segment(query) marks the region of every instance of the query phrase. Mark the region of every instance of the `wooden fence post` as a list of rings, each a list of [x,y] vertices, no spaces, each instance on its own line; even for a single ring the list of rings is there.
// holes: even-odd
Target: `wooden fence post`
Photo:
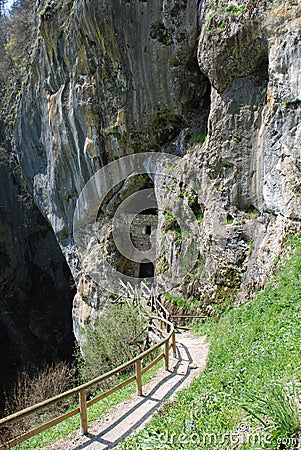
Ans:
[[[86,390],[84,389],[79,392],[79,396],[80,416],[80,426],[81,434],[84,435],[88,433],[87,414],[86,392]]]
[[[168,371],[169,369],[169,338],[165,343],[164,357],[165,359],[165,370]]]
[[[138,359],[135,364],[136,372],[136,378],[137,388],[137,392],[139,396],[142,396],[142,382],[141,365],[141,359]]]
[[[162,322],[160,319],[160,331],[162,331],[164,326],[163,320]]]
[[[175,331],[175,329],[172,334],[172,341],[173,355],[175,359],[177,355],[176,339]]]

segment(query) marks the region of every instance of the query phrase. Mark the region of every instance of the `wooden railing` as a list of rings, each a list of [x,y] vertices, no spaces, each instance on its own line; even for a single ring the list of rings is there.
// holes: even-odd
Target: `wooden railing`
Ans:
[[[165,306],[161,303],[156,295],[152,295],[150,298],[150,304],[152,312],[156,314],[159,317],[163,318],[169,322],[173,323],[174,326],[177,327],[177,319],[206,319],[208,316],[201,314],[196,315],[190,314],[189,315],[181,314],[176,315],[169,312]]]
[[[168,310],[163,306],[156,295],[152,295],[150,299],[151,307],[151,311],[157,315],[157,316],[162,318],[169,322],[172,322],[172,317]]]
[[[143,388],[142,383],[142,375],[164,358],[165,362],[165,369],[169,371],[169,352],[172,347],[174,357],[176,357],[176,346],[175,329],[172,323],[161,317],[150,317],[152,323],[150,324],[154,331],[157,331],[162,339],[148,349],[131,360],[121,365],[113,370],[79,386],[6,417],[0,420],[0,429],[4,427],[12,424],[59,402],[75,395],[79,395],[79,405],[78,407],[35,428],[1,445],[0,450],[9,449],[75,415],[80,413],[80,429],[82,434],[88,434],[87,408],[107,397],[114,392],[131,383],[136,381],[138,395],[141,396]],[[131,367],[135,367],[135,374],[128,379],[95,397],[87,402],[87,391],[100,383]],[[146,367],[142,367],[143,360],[156,350],[163,346],[164,348],[163,353],[161,353],[152,360]],[[159,321],[160,329],[155,323]],[[167,330],[163,331],[164,325]]]

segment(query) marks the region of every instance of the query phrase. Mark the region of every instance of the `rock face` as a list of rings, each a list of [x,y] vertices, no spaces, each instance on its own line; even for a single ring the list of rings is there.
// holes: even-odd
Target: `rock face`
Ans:
[[[270,4],[268,10],[264,12],[265,2],[244,2],[224,8],[204,7],[200,20],[202,27],[198,50],[199,67],[212,83],[211,109],[208,124],[208,138],[201,151],[208,161],[204,167],[209,186],[216,190],[209,198],[208,214],[204,214],[204,232],[211,235],[212,243],[208,238],[205,258],[212,289],[211,300],[222,298],[227,290],[237,290],[237,296],[242,301],[249,296],[255,286],[261,288],[273,261],[281,250],[281,245],[288,233],[300,229],[301,208],[300,187],[300,113],[301,109],[300,72],[300,5],[293,1]],[[212,225],[216,219],[221,226]]]
[[[94,284],[89,270],[97,260],[93,248],[99,245],[116,267],[120,267],[120,256],[112,240],[112,220],[117,207],[129,195],[153,184],[159,200],[166,191],[164,181],[150,173],[137,179],[129,178],[118,184],[100,207],[95,225],[86,232],[86,255],[78,253],[73,238],[73,216],[77,199],[85,184],[98,169],[125,155],[148,151],[176,154],[193,167],[199,187],[186,189],[191,181],[191,173],[181,164],[175,180],[168,185],[170,198],[182,198],[197,216],[200,240],[198,263],[181,282],[175,285],[169,280],[184,242],[178,222],[163,211],[158,212],[159,235],[156,273],[161,290],[199,301],[200,308],[209,312],[215,303],[247,299],[256,287],[261,287],[288,234],[300,228],[301,193],[300,180],[300,7],[295,1],[269,2],[268,9],[265,1],[212,2],[191,0],[153,1],[66,0],[38,6],[41,19],[31,72],[23,93],[15,136],[15,147],[27,188],[42,214],[50,223],[78,287],[74,305],[74,329],[98,313],[103,303],[113,296]]]

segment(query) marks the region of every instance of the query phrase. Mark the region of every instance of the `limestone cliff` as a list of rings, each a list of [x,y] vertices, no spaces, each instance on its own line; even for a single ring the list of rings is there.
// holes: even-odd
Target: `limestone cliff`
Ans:
[[[149,151],[176,154],[194,167],[198,182],[197,193],[184,189],[190,182],[188,170],[180,169],[176,181],[169,186],[169,196],[186,199],[197,216],[201,237],[198,263],[181,284],[172,287],[172,294],[184,296],[187,300],[197,300],[204,311],[209,311],[213,304],[226,300],[242,300],[250,296],[255,287],[261,287],[288,234],[300,228],[301,193],[300,178],[300,5],[293,1],[256,1],[136,0],[63,0],[37,4],[40,17],[39,33],[28,81],[24,87],[15,134],[15,149],[30,194],[44,217],[49,221],[69,265],[78,288],[74,306],[75,327],[96,314],[111,294],[94,284],[87,264],[83,267],[83,255],[78,253],[73,238],[73,215],[78,197],[85,184],[98,169],[125,155]],[[99,244],[117,267],[122,265],[111,236],[112,217],[119,203],[136,190],[154,185],[159,198],[165,183],[149,174],[132,183],[129,178],[119,185],[102,206],[96,225],[86,236],[88,253]],[[161,290],[168,291],[171,287],[169,271],[175,263],[181,245],[176,222],[159,210],[158,222],[161,230],[156,269]]]
[[[201,71],[208,76],[212,85],[211,108],[208,123],[208,136],[205,146],[193,155],[200,160],[200,152],[206,155],[206,163],[203,168],[210,193],[206,202],[209,214],[204,214],[205,250],[207,271],[211,284],[214,299],[222,298],[227,290],[237,290],[241,302],[250,295],[255,286],[261,288],[272,265],[281,250],[281,246],[288,233],[300,228],[301,209],[300,186],[300,114],[301,110],[300,69],[300,4],[296,2],[250,2],[230,4],[205,5],[200,16],[201,31],[198,50],[198,59]]]

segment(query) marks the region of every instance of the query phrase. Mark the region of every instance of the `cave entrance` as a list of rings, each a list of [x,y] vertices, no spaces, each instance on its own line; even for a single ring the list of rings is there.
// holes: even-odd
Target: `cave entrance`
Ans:
[[[113,267],[121,274],[132,279],[133,284],[138,283],[138,279],[150,279],[154,277],[155,269],[154,264],[150,261],[154,258],[145,253],[152,250],[155,255],[156,241],[156,231],[158,227],[158,206],[155,194],[154,179],[156,174],[150,173],[151,174],[136,175],[130,176],[126,181],[126,183],[122,182],[111,191],[99,207],[97,215],[97,221],[102,222],[107,217],[113,218],[118,208],[118,219],[120,224],[124,224],[124,228],[120,227],[119,232],[120,232],[119,239],[123,239],[122,233],[124,233],[125,239],[128,245],[128,251],[121,253],[115,245],[113,233],[110,232],[107,242],[108,247],[107,251],[110,256],[110,264],[114,260]],[[131,259],[131,256],[138,250],[141,254],[138,259]]]
[[[140,263],[139,272],[139,278],[153,278],[155,270],[154,269],[154,264],[150,261],[145,260]]]

